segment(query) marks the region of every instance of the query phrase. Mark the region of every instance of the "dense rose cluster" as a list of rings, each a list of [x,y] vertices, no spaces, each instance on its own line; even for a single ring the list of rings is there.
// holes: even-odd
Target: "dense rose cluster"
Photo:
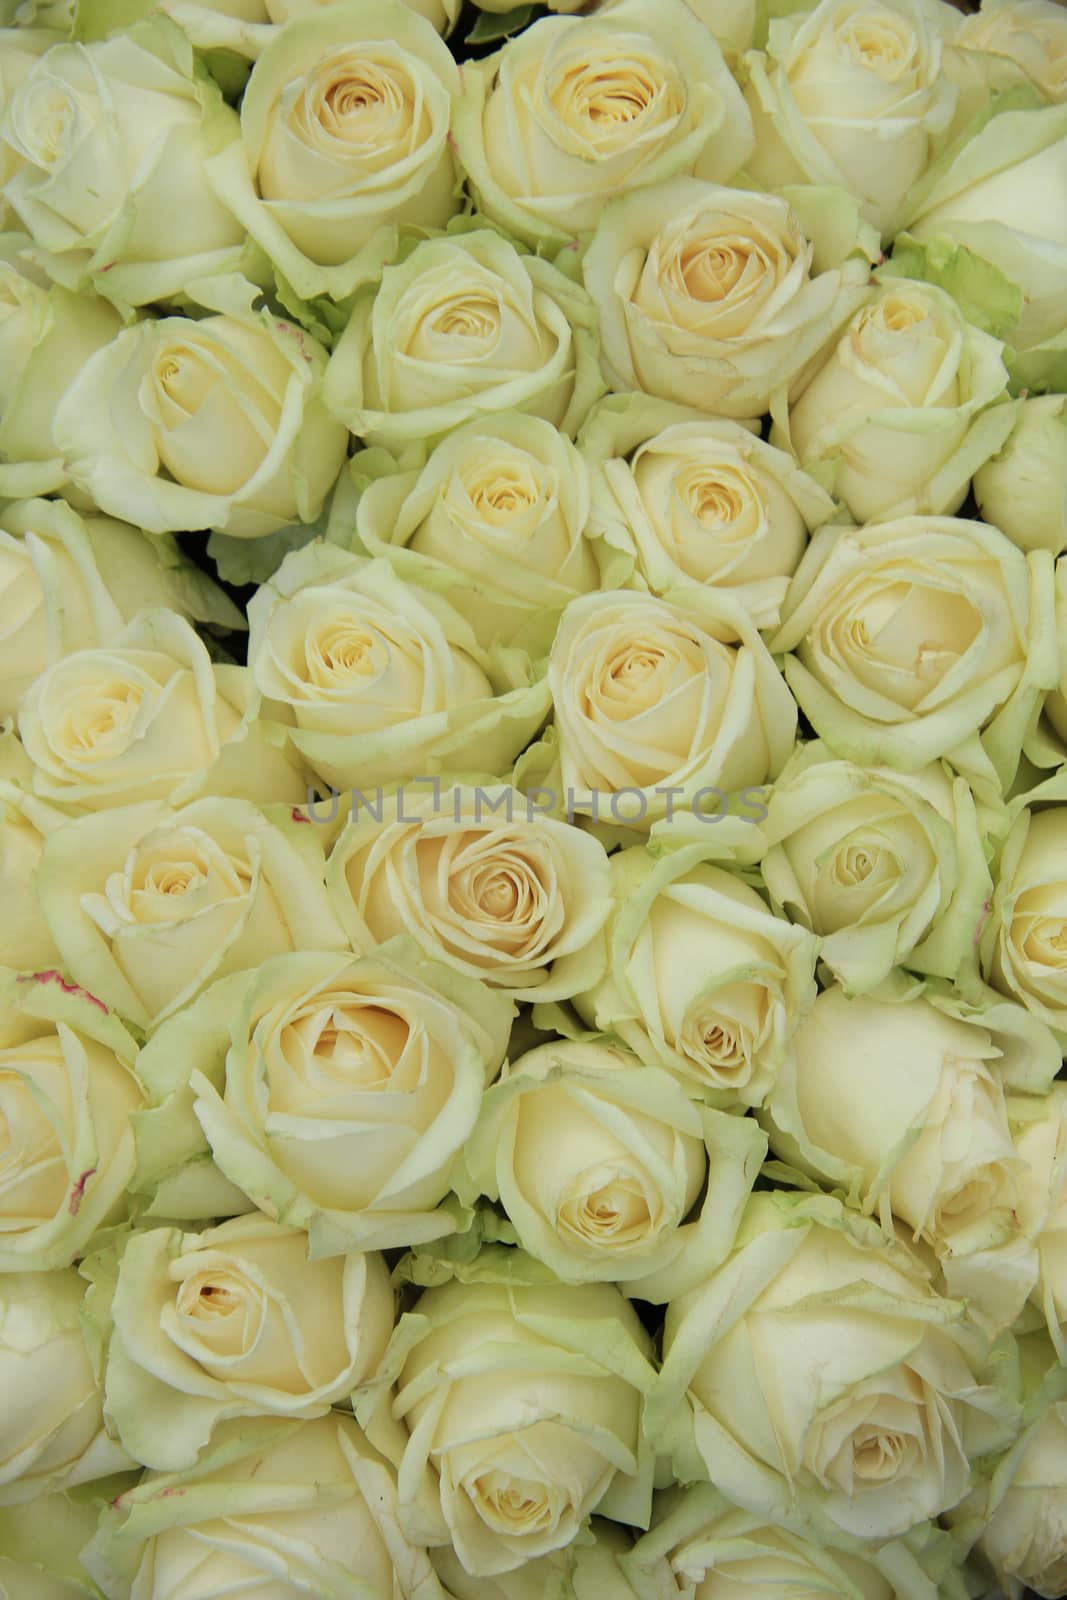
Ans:
[[[1067,1595],[1067,422],[1067,8],[1047,0],[546,0],[0,0],[0,1600],[1063,1600]]]

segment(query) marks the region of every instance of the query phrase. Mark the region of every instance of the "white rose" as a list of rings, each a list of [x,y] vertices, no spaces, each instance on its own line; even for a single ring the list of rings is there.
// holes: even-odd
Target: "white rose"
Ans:
[[[600,842],[570,824],[535,812],[523,794],[502,785],[444,790],[438,795],[401,786],[399,798],[367,803],[364,816],[354,798],[351,819],[332,848],[327,867],[327,883],[335,910],[355,948],[368,948],[400,934],[410,935],[430,958],[521,1001],[566,999],[598,974],[600,957],[595,942],[611,908],[610,869]]]
[[[348,447],[344,430],[326,417],[319,392],[327,353],[303,328],[251,307],[257,291],[236,278],[214,281],[200,292],[219,305],[219,316],[154,318],[127,329],[87,362],[59,405],[54,429],[74,480],[103,510],[154,533],[212,528],[243,539],[271,534],[296,521],[314,523],[341,468]]]
[[[4,1158],[0,1244],[0,1283],[4,1273],[65,1267],[87,1250],[96,1232],[126,1216],[126,1190],[136,1168],[131,1118],[145,1098],[133,1069],[137,1046],[99,998],[67,981],[53,968],[30,974],[0,973],[3,1008],[0,1024],[0,1133]]]
[[[638,574],[652,592],[660,595],[692,583],[728,590],[750,614],[759,629],[777,626],[780,606],[811,531],[834,515],[834,501],[797,466],[794,459],[731,420],[704,418],[696,412],[645,396],[625,395],[598,402],[581,433],[581,448],[594,469],[590,532],[603,534],[611,545],[634,546]]]
[[[0,902],[4,907],[4,918],[0,928],[0,967],[29,971],[59,966],[60,957],[42,912],[35,882],[45,835],[65,820],[64,816],[15,784],[0,778]]]
[[[572,602],[564,613],[549,659],[548,682],[552,692],[563,782],[577,811],[624,823],[643,829],[681,804],[676,797],[716,814],[727,793],[758,786],[780,770],[795,740],[796,706],[751,620],[736,603],[714,592],[692,589],[675,593],[672,603],[635,592],[597,593]],[[708,806],[707,794],[715,794],[717,805]]]
[[[974,1462],[1011,1442],[1019,1424],[1018,1406],[982,1372],[983,1345],[977,1347],[960,1303],[939,1298],[918,1259],[903,1246],[889,1248],[880,1230],[822,1194],[758,1193],[750,1199],[734,1251],[703,1285],[669,1305],[665,1324],[663,1368],[647,1409],[651,1440],[673,1454],[676,1476],[685,1481],[707,1478],[733,1503],[795,1534],[831,1545],[885,1542],[959,1503],[976,1480]]]
[[[54,45],[64,41],[66,31],[61,23],[57,28],[28,26],[20,19],[15,26],[0,28],[0,119],[18,88],[39,58]],[[22,157],[0,137],[0,225],[10,226],[14,221],[4,195],[5,185],[22,164]]]
[[[979,11],[965,17],[953,36],[953,44],[958,49],[1003,56],[1019,65],[1050,101],[1067,100],[1067,18],[1061,5],[1051,0],[984,0]]]
[[[783,625],[770,643],[773,649],[797,652],[786,661],[785,676],[819,737],[838,755],[865,765],[887,765],[912,774],[940,756],[998,793],[1011,782],[1042,691],[1054,685],[1057,669],[1052,589],[1046,552],[1024,555],[993,527],[960,518],[911,516],[854,530],[825,530],[813,539],[785,600]]]
[[[85,1285],[73,1269],[44,1273],[0,1273],[0,1377],[6,1398],[0,1425],[0,1505],[29,1501],[43,1491],[70,1486],[128,1469],[132,1464],[125,1451],[105,1434],[102,1412],[102,1397],[81,1322]],[[0,1586],[6,1577],[0,1566]]]
[[[173,1023],[196,1096],[196,1113],[219,1169],[268,1215],[309,1231],[314,1256],[402,1246],[442,1237],[456,1229],[455,1211],[436,1209],[449,1191],[456,1158],[474,1126],[484,1089],[498,1071],[506,1049],[512,1005],[480,984],[390,946],[362,958],[302,952],[261,965],[239,985],[218,986],[205,995],[187,1031],[180,1016]],[[212,1039],[202,1024],[222,1014],[229,1023],[228,1035]]]
[[[396,1359],[403,1362],[391,1414],[405,1423],[409,1437],[400,1467],[402,1523],[414,1541],[432,1546],[451,1543],[462,1566],[472,1576],[491,1578],[571,1543],[609,1492],[629,1493],[631,1516],[642,1517],[651,1486],[651,1459],[642,1440],[642,1392],[651,1379],[650,1342],[628,1302],[611,1284],[559,1285],[454,1283],[422,1293],[413,1312],[398,1325]],[[429,1487],[436,1506],[419,1498]]]
[[[166,1471],[192,1466],[219,1424],[229,1418],[269,1414],[301,1418],[322,1416],[347,1400],[379,1363],[394,1325],[393,1295],[383,1257],[355,1253],[325,1261],[308,1260],[308,1235],[253,1212],[195,1234],[159,1227],[133,1234],[122,1250],[111,1311],[115,1323],[108,1347],[105,1387],[107,1413],[124,1445],[139,1462]]]
[[[1060,1361],[1067,1365],[1067,1084],[1056,1083],[1046,1097],[1016,1096],[1007,1102],[1017,1151],[1024,1164],[1018,1179],[1018,1213],[1020,1225],[1036,1243],[1038,1258],[1038,1277],[1032,1299],[1040,1307]]]
[[[955,113],[957,94],[942,67],[942,27],[937,7],[920,0],[823,0],[811,10],[772,19],[765,53],[746,56],[747,96],[756,131],[755,153],[746,166],[752,178],[769,189],[795,183],[838,186],[860,200],[862,215],[889,238],[896,232],[902,204],[928,164]]]
[[[1058,557],[1067,547],[1067,399],[1061,395],[1044,395],[1018,401],[1013,408],[1013,430],[1002,449],[975,472],[974,493],[982,518],[997,527],[1024,551],[1041,548]]]
[[[978,807],[967,782],[938,763],[909,774],[837,760],[819,741],[799,748],[770,792],[761,831],[769,845],[759,867],[775,908],[821,937],[820,958],[850,994],[874,989],[898,964],[954,980],[976,964],[975,940],[993,887],[987,863],[988,841],[1002,813]]]
[[[149,537],[136,528],[98,516],[81,517],[62,501],[37,499],[9,504],[0,513],[0,603],[9,621],[0,625],[0,717],[14,713],[24,693],[48,666],[75,652],[114,641],[139,611],[163,605],[187,618],[232,627],[242,626],[241,614],[205,574],[182,558],[171,540]]]
[[[212,663],[206,647],[188,622],[168,608],[142,612],[106,646],[72,651],[41,673],[21,699],[18,722],[22,744],[33,765],[33,791],[43,798],[78,811],[102,811],[118,803],[159,799],[178,804],[208,790],[215,795],[254,795],[265,801],[294,802],[307,796],[298,768],[264,736],[262,728],[247,714],[252,685],[246,669]]]
[[[895,279],[883,284],[850,323],[838,343],[789,407],[788,423],[777,442],[788,442],[804,467],[828,472],[833,490],[859,522],[919,512],[952,513],[962,504],[976,469],[1002,445],[1012,425],[1012,408],[994,403],[1006,398],[1008,377],[998,342],[966,321],[952,297],[931,285]]]
[[[358,290],[350,320],[336,346],[325,379],[325,397],[331,413],[368,442],[394,449],[431,444],[451,429],[484,414],[514,408],[542,417],[573,437],[602,386],[596,364],[595,313],[586,293],[546,260],[522,253],[493,230],[483,228],[419,242],[382,270],[380,281]]]
[[[249,606],[249,670],[265,703],[261,715],[270,720],[284,707],[291,744],[313,771],[328,784],[365,789],[428,772],[468,771],[475,766],[493,775],[505,771],[542,724],[549,709],[549,689],[525,654],[515,650],[492,662],[479,647],[470,626],[444,599],[406,583],[384,560],[370,561],[318,542],[288,556],[272,580],[255,595]]]
[[[163,7],[197,48],[203,50],[225,49],[254,61],[273,43],[282,27],[295,18],[313,15],[337,0],[165,0]],[[408,10],[417,16],[426,18],[439,34],[448,34],[456,22],[460,8],[458,0],[405,0]]]
[[[460,92],[459,70],[431,24],[400,0],[375,0],[374,5],[332,4],[290,21],[256,61],[242,98],[240,130],[207,165],[208,180],[297,295],[344,300],[368,274],[359,252],[384,225],[408,223],[431,229],[443,227],[459,204],[457,172],[448,141],[450,119]]]
[[[63,43],[50,47],[19,84],[0,123],[0,141],[17,160],[17,170],[4,183],[4,196],[62,281],[87,282],[120,304],[149,304],[181,294],[191,280],[234,269],[241,257],[244,231],[216,197],[204,177],[203,165],[209,150],[205,119],[237,123],[209,77],[195,75],[192,46],[168,19],[150,19],[89,45]]]
[[[584,282],[599,312],[603,370],[612,390],[638,390],[721,415],[748,418],[766,411],[772,395],[787,388],[857,306],[868,277],[868,260],[860,255],[813,274],[814,248],[789,204],[772,195],[722,187],[681,176],[606,205],[583,262]]]
[[[37,880],[44,914],[67,967],[80,982],[141,1028],[148,1028],[188,1002],[213,980],[296,948],[340,949],[345,937],[330,910],[324,886],[322,848],[307,828],[296,838],[284,834],[247,801],[208,798],[175,811],[156,803],[113,808],[63,824],[46,839]]]
[[[761,1105],[788,1053],[791,1036],[815,997],[814,968],[818,943],[807,931],[772,915],[758,893],[736,876],[707,862],[707,848],[697,844],[657,858],[641,846],[612,856],[615,911],[606,933],[606,976],[574,1000],[578,1011],[590,1024],[617,1035],[649,1065],[663,1065],[676,1075],[690,1094],[726,1108]]]
[[[967,1019],[920,997],[888,1003],[866,996],[849,999],[837,985],[822,992],[794,1037],[792,1050],[760,1115],[776,1155],[845,1195],[849,1204],[877,1217],[890,1237],[897,1218],[945,1262],[950,1290],[956,1291],[956,1262],[962,1262],[971,1296],[998,1327],[1008,1327],[1019,1314],[1036,1277],[1037,1258],[1027,1244],[1019,1212],[1019,1185],[1024,1165],[1012,1143],[1003,1089],[1011,1080],[1002,1045],[1001,1028],[1031,1056],[1026,1088],[1047,1088],[1058,1066],[1055,1046],[1014,1007],[1002,1006]]]
[[[675,1078],[608,1041],[575,1039],[547,1044],[521,1055],[487,1092],[477,1127],[466,1147],[457,1192],[470,1200],[481,1194],[502,1205],[524,1248],[565,1282],[616,1282],[632,1297],[664,1302],[691,1284],[716,1256],[724,1256],[767,1147],[753,1121],[695,1105]]]
[[[596,226],[603,200],[684,172],[714,182],[727,183],[745,163],[752,147],[750,116],[713,36],[681,0],[621,0],[593,17],[541,18],[489,58],[464,64],[464,92],[454,124],[459,156],[470,178],[479,211],[509,232],[532,243],[561,243]]]
[[[523,644],[537,655],[548,649],[561,611],[573,597],[605,585],[600,563],[623,562],[589,531],[590,476],[584,458],[564,434],[542,418],[509,412],[458,427],[435,447],[421,471],[401,472],[390,467],[363,485],[355,512],[357,542],[373,557],[385,557],[403,579],[442,593],[471,626],[480,644],[488,648],[498,641]],[[358,455],[352,463],[352,479],[359,479],[363,462]]]
[[[996,989],[1020,1002],[1055,1030],[1062,1044],[1067,1036],[1067,807],[1055,806],[1035,811],[1022,810],[1002,848],[991,912],[982,934],[981,951],[984,972]]]

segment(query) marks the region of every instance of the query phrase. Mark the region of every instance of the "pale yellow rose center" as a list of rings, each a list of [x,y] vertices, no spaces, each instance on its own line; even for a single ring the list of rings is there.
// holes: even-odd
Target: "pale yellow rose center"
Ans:
[[[1021,944],[1027,958],[1042,964],[1055,967],[1062,966],[1067,956],[1067,923],[1055,917],[1047,917],[1034,920]]]
[[[583,1244],[595,1246],[633,1243],[647,1236],[653,1225],[649,1205],[643,1186],[637,1177],[620,1173],[607,1176],[607,1181],[596,1183],[600,1173],[579,1177],[574,1186],[574,1191],[560,1208],[556,1226],[563,1235],[570,1234]],[[598,1186],[590,1187],[590,1181]]]
[[[701,464],[694,464],[679,471],[675,481],[675,490],[692,516],[701,524],[721,537],[739,539],[745,538],[751,530],[744,516],[752,506],[753,498],[751,485],[742,474],[726,466],[712,468]]]
[[[59,1040],[37,1040],[29,1054],[16,1047],[0,1053],[0,1235],[45,1223],[59,1212],[68,1191],[69,1179],[57,1130],[32,1093],[23,1074],[27,1074],[41,1094],[47,1097],[66,1083],[66,1069]],[[5,1058],[21,1071],[3,1066]]]
[[[312,1080],[326,1092],[331,1081],[344,1085],[358,1085],[361,1089],[388,1090],[396,1063],[403,1055],[411,1031],[406,1021],[394,1012],[377,1006],[339,1003],[309,1010],[282,1028],[281,1052],[298,1071],[310,1067]]]
[[[509,1473],[494,1469],[479,1475],[472,1484],[472,1500],[482,1519],[498,1532],[509,1535],[531,1534],[551,1530],[559,1519],[543,1484],[516,1477]]]
[[[105,891],[114,911],[125,921],[130,920],[142,925],[175,924],[185,922],[209,906],[242,899],[249,893],[253,875],[250,863],[222,849],[197,829],[166,831],[144,841],[127,864],[125,872],[109,879]]]
[[[545,486],[531,457],[516,456],[503,461],[495,461],[475,470],[464,478],[464,488],[473,508],[483,522],[492,526],[507,526],[521,520],[530,522],[531,530],[534,524],[530,514],[542,512],[546,502]]]
[[[238,1292],[232,1282],[218,1283],[212,1274],[200,1274],[185,1280],[181,1286],[176,1301],[179,1312],[199,1322],[212,1322],[228,1318],[244,1307],[246,1297]]]
[[[115,677],[89,684],[72,695],[58,720],[52,743],[65,748],[83,760],[110,757],[127,745],[144,697],[144,689],[141,685]]]
[[[467,361],[492,352],[500,339],[502,315],[499,299],[487,292],[471,292],[450,297],[433,310],[420,324],[414,339],[411,354],[417,358],[424,354],[428,359],[448,361]],[[422,347],[431,341],[431,345],[424,351]]]
[[[977,639],[982,629],[982,617],[967,595],[909,579],[878,578],[859,581],[830,627],[853,673],[864,685],[909,708],[943,680]]]
[[[352,680],[373,680],[382,672],[388,652],[386,643],[379,635],[360,625],[358,619],[343,617],[326,620],[307,640],[308,681],[320,687],[334,687]]]
[[[853,1471],[856,1477],[870,1483],[889,1481],[898,1474],[905,1457],[913,1444],[912,1440],[894,1432],[879,1429],[860,1435],[853,1442]]]
[[[647,710],[664,700],[679,683],[701,672],[703,663],[698,642],[679,633],[652,640],[616,640],[600,671],[583,696],[586,715],[599,715],[615,721],[626,721],[638,711]]]
[[[666,61],[635,52],[619,53],[605,37],[594,51],[588,49],[550,74],[546,101],[557,118],[595,155],[603,156],[632,143],[650,125],[661,128],[684,113],[686,98],[684,85]]]
[[[78,121],[77,106],[71,95],[56,81],[34,75],[25,85],[13,108],[13,119],[18,138],[29,160],[38,166],[51,170],[64,164],[71,152],[72,140]]]
[[[864,320],[879,320],[886,329],[895,333],[905,333],[930,320],[927,307],[913,299],[902,296],[891,295],[864,313]]]
[[[362,59],[353,52],[345,52],[339,61],[330,63],[329,74],[318,78],[309,93],[309,110],[324,131],[333,137],[351,142],[360,142],[368,138],[393,137],[411,120],[413,97],[411,84],[400,81],[396,73],[371,60]]]
[[[910,69],[914,60],[916,45],[914,33],[904,19],[883,12],[844,21],[837,29],[838,40],[856,63],[886,82],[895,82]]]
[[[847,843],[835,853],[832,870],[834,881],[841,887],[860,886],[877,871],[881,854],[878,848],[858,843]]]

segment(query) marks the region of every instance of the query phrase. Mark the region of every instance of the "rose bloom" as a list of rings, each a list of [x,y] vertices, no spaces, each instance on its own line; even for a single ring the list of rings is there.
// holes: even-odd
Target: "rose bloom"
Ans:
[[[745,57],[749,80],[746,97],[756,125],[755,153],[745,168],[756,182],[768,188],[810,183],[838,185],[859,201],[863,217],[892,239],[903,202],[925,169],[953,118],[958,93],[942,70],[942,19],[920,0],[822,0],[812,10],[772,19],[765,52]]]
[[[360,1593],[400,1600],[446,1600],[424,1552],[412,1547],[399,1528],[395,1471],[349,1415],[335,1412],[308,1422],[262,1416],[224,1424],[208,1452],[185,1474],[149,1473],[105,1508],[97,1534],[81,1557],[109,1600],[190,1600],[194,1594],[250,1593],[268,1600],[299,1600],[310,1593],[324,1600],[347,1600]]]
[[[540,655],[549,648],[561,610],[579,594],[604,586],[600,565],[611,563],[621,572],[626,557],[609,550],[589,533],[590,487],[587,462],[568,437],[542,418],[508,411],[460,426],[435,446],[421,471],[403,472],[389,468],[363,485],[354,513],[358,544],[373,557],[384,557],[402,579],[441,593],[469,624],[482,647],[514,642]],[[363,479],[364,459],[357,455],[352,464],[352,481]],[[368,451],[365,471],[370,472],[372,453]]]
[[[607,204],[583,261],[584,282],[599,312],[603,371],[612,390],[639,390],[719,415],[746,418],[766,412],[772,395],[787,387],[860,304],[870,265],[859,255],[814,272],[815,253],[796,214],[782,198],[678,177]]]
[[[24,693],[48,666],[77,651],[114,642],[139,611],[164,606],[186,618],[230,628],[241,626],[241,615],[214,583],[181,556],[174,542],[162,537],[152,538],[126,524],[95,515],[80,516],[61,500],[34,499],[6,505],[0,517],[0,604],[5,622],[0,626],[0,717],[14,714]]]
[[[647,1063],[668,1067],[689,1094],[725,1108],[762,1104],[789,1049],[790,1038],[815,996],[814,969],[818,944],[809,932],[772,915],[758,893],[732,873],[707,863],[707,847],[697,844],[657,857],[641,846],[611,857],[615,907],[605,937],[605,977],[575,998],[576,1009],[592,1025],[617,1035]]]
[[[98,1512],[90,1496],[74,1498],[61,1490],[38,1495],[31,1501],[9,1508],[0,1508],[0,1540],[6,1553],[0,1557],[0,1595],[5,1600],[85,1600],[91,1585],[78,1556],[96,1532]]]
[[[483,788],[445,790],[438,796],[401,787],[398,797],[361,816],[357,807],[333,848],[327,865],[327,883],[334,909],[355,948],[366,948],[405,933],[431,958],[469,977],[478,978],[517,1000],[564,1000],[599,972],[600,954],[594,943],[611,909],[610,869],[601,843],[568,823],[535,813],[524,795],[505,786],[489,785]]]
[[[1015,390],[1061,388],[1063,338],[1067,324],[1064,308],[1067,283],[1067,106],[1060,105],[1031,110],[1012,110],[990,119],[947,163],[932,186],[921,190],[904,223],[908,233],[935,252],[959,245],[978,258],[973,274],[977,303],[999,317],[1000,329],[1012,351],[1009,366]],[[996,271],[982,273],[986,263]]]
[[[57,408],[54,431],[74,481],[101,509],[154,533],[214,528],[235,537],[257,538],[296,522],[314,523],[342,466],[348,448],[344,429],[326,417],[320,392],[327,352],[304,329],[251,306],[258,291],[238,278],[213,281],[201,291],[218,302],[219,315],[151,318],[126,329],[86,362]]]
[[[663,1368],[648,1409],[652,1441],[673,1453],[677,1477],[709,1479],[731,1502],[791,1532],[834,1544],[848,1537],[883,1542],[956,1505],[973,1485],[973,1461],[1011,1442],[1018,1427],[1018,1406],[978,1374],[961,1304],[938,1297],[917,1257],[903,1246],[889,1248],[880,1230],[826,1195],[759,1193],[750,1199],[733,1254],[700,1287],[669,1305],[665,1324]]]
[[[458,205],[456,168],[448,142],[450,116],[459,94],[459,71],[431,24],[399,0],[374,0],[374,5],[330,5],[293,20],[266,49],[255,64],[241,100],[240,133],[207,163],[207,174],[220,199],[227,204],[299,296],[345,299],[367,274],[359,254],[381,227],[410,222],[422,228],[443,227]]]
[[[542,417],[573,437],[602,386],[596,363],[594,309],[585,292],[545,259],[521,253],[503,237],[488,228],[420,241],[383,269],[379,280],[357,291],[350,320],[335,347],[327,372],[324,391],[328,410],[367,442],[395,451],[436,440],[456,426],[488,413],[514,408]]]
[[[162,8],[176,21],[193,44],[200,50],[225,49],[254,62],[276,40],[282,28],[290,21],[315,14],[323,7],[334,4],[337,0],[166,0]],[[460,8],[456,0],[405,0],[406,9],[414,15],[428,20],[439,34],[447,34],[455,24]]]
[[[1008,1102],[1017,1152],[1024,1164],[1018,1180],[1018,1212],[1020,1225],[1035,1242],[1038,1256],[1038,1278],[1031,1298],[1044,1314],[1048,1331],[1060,1361],[1067,1366],[1067,1084],[1055,1083],[1047,1096],[1014,1096]]]
[[[520,1055],[486,1094],[478,1124],[465,1149],[457,1193],[470,1202],[482,1194],[502,1205],[524,1248],[566,1282],[614,1281],[631,1297],[664,1302],[698,1279],[714,1257],[724,1255],[767,1148],[754,1121],[696,1106],[675,1078],[610,1042],[581,1038],[556,1041]]]
[[[1055,806],[1035,811],[1022,810],[1002,848],[991,914],[982,934],[981,951],[984,972],[997,990],[1016,999],[1055,1030],[1062,1044],[1067,1034],[1067,808]]]
[[[98,291],[121,304],[145,305],[177,296],[191,280],[236,269],[244,242],[242,227],[214,195],[202,172],[210,146],[207,118],[217,127],[236,120],[211,80],[196,75],[192,46],[167,19],[148,19],[112,37],[88,44],[60,43],[48,48],[14,90],[0,132],[0,142],[18,165],[4,183],[4,196],[37,246],[58,258],[58,270],[89,280]]]
[[[839,341],[791,405],[785,434],[804,467],[831,472],[834,491],[859,523],[913,512],[952,513],[963,503],[975,468],[1004,444],[1013,422],[1011,407],[993,403],[1007,397],[1007,376],[999,343],[967,322],[952,297],[933,286],[894,279],[883,285],[853,318]]]
[[[1003,817],[1000,809],[979,808],[967,782],[939,763],[909,774],[838,760],[817,740],[797,750],[770,792],[761,831],[769,846],[759,868],[775,909],[821,936],[819,956],[849,994],[872,990],[899,965],[953,979],[976,965],[975,935],[993,887],[986,858],[988,839]]]
[[[170,1471],[192,1465],[218,1425],[229,1418],[269,1414],[301,1418],[321,1416],[348,1399],[377,1366],[393,1328],[393,1295],[383,1257],[355,1253],[325,1261],[308,1260],[307,1235],[254,1212],[194,1234],[160,1226],[133,1234],[121,1253],[112,1307],[114,1327],[108,1349],[106,1379],[107,1413],[130,1454],[146,1465]]]
[[[1020,1215],[1020,1187],[1025,1167],[1012,1142],[1004,1091],[1019,1071],[1028,1090],[1046,1090],[1060,1064],[1054,1042],[1014,1007],[996,1005],[971,1019],[919,997],[888,1003],[866,996],[850,999],[836,986],[822,992],[796,1033],[793,1046],[760,1116],[774,1151],[783,1160],[846,1196],[849,1203],[877,1216],[889,1237],[898,1218],[943,1261],[950,1292],[959,1292],[965,1272],[968,1297],[1001,1328],[1016,1320],[1036,1275],[1037,1262]]]
[[[777,449],[735,422],[704,417],[694,410],[640,395],[619,395],[598,402],[581,433],[581,449],[592,465],[591,533],[603,535],[610,547],[632,547],[639,581],[659,596],[693,583],[724,590],[737,600],[760,629],[777,626],[781,604],[811,531],[834,515],[835,503],[786,451]]]
[[[303,951],[263,965],[237,983],[217,986],[204,996],[194,1019],[174,1018],[172,1038],[184,1052],[196,1098],[196,1114],[217,1165],[260,1209],[279,1220],[308,1230],[315,1257],[410,1245],[442,1237],[456,1229],[455,1214],[436,1209],[449,1191],[454,1162],[475,1124],[484,1089],[495,1076],[505,1055],[512,1006],[485,986],[421,959],[410,947],[390,945],[363,958]],[[229,1021],[229,1033],[219,1032],[219,1019]]]
[[[209,790],[216,795],[250,795],[287,803],[307,796],[298,768],[264,736],[262,728],[247,715],[251,686],[247,669],[212,662],[204,644],[188,621],[167,608],[142,612],[107,645],[66,653],[35,680],[20,702],[18,724],[23,746],[33,765],[32,788],[42,798],[77,811],[101,811],[123,801],[160,800],[178,803]]]
[[[573,601],[564,614],[549,657],[548,678],[554,704],[562,780],[580,812],[602,813],[610,796],[613,820],[646,829],[655,819],[671,815],[671,793],[709,810],[705,796],[757,787],[780,770],[794,742],[796,706],[751,620],[735,602],[710,591],[686,590],[669,602],[634,592],[598,593]]]
[[[462,1567],[472,1576],[492,1578],[571,1543],[611,1491],[629,1494],[630,1518],[643,1516],[649,1493],[651,1461],[642,1438],[642,1389],[651,1379],[651,1343],[626,1299],[611,1285],[452,1283],[422,1293],[412,1319],[398,1324],[396,1359],[403,1362],[390,1412],[405,1425],[409,1435],[399,1469],[402,1525],[414,1541],[432,1546],[451,1544]]]
[[[366,789],[430,771],[505,771],[545,721],[550,703],[548,685],[524,652],[514,651],[492,660],[481,650],[468,623],[445,601],[404,581],[384,560],[371,561],[317,542],[288,556],[269,584],[262,586],[249,604],[249,670],[264,701],[260,718],[279,722],[295,750],[327,784]]]
[[[441,1546],[431,1551],[432,1562],[453,1600],[557,1600],[572,1592],[576,1600],[596,1600],[597,1595],[610,1595],[613,1600],[639,1600],[643,1593],[632,1585],[623,1566],[632,1543],[627,1531],[602,1517],[594,1517],[581,1542],[524,1563],[521,1567],[489,1577],[469,1575],[450,1547]]]
[[[1013,405],[1013,430],[1000,452],[979,468],[974,477],[974,494],[983,518],[1001,530],[1022,550],[1043,548],[1058,556],[1067,548],[1067,398],[1051,394],[1020,400]]]
[[[145,1099],[134,1070],[136,1047],[129,1033],[95,996],[69,983],[54,969],[19,976],[0,969],[0,1131],[0,1283],[5,1272],[44,1271],[66,1266],[86,1252],[98,1231],[126,1217],[126,1190],[136,1167],[131,1117]]]
[[[1062,7],[1053,0],[983,0],[980,11],[965,17],[951,37],[955,49],[1002,56],[1017,64],[1042,91],[1048,100],[1057,102],[1067,99],[1067,20]]]
[[[37,880],[46,921],[73,977],[136,1025],[147,1030],[184,1005],[216,978],[253,967],[290,949],[342,949],[346,941],[325,897],[322,848],[315,836],[295,842],[249,802],[207,798],[176,810],[154,803],[110,809],[63,824],[46,838]]]
[[[31,242],[24,233],[0,234],[0,491],[12,497],[49,493],[64,486],[68,475],[52,433],[56,406],[87,357],[110,341],[123,325],[115,307],[96,296],[78,294],[58,285],[51,285],[43,271],[25,258]]]
[[[1056,672],[1049,558],[1043,551],[1025,557],[996,528],[963,519],[915,516],[841,532],[829,529],[816,536],[802,562],[783,608],[784,623],[771,642],[772,649],[796,652],[785,664],[786,678],[819,737],[836,754],[864,765],[887,765],[911,773],[944,755],[999,791],[1015,774],[1023,741],[1042,690],[1053,686]]]
[[[460,160],[469,175],[480,213],[528,243],[559,243],[595,227],[604,200],[685,172],[715,182],[727,183],[744,164],[752,148],[751,119],[713,36],[681,0],[621,0],[593,17],[542,17],[488,58],[464,64],[464,93],[457,110],[455,130]]]
[[[85,1284],[72,1269],[41,1273],[0,1273],[0,1380],[4,1385],[5,1404],[0,1423],[0,1505],[21,1504],[50,1489],[67,1488],[132,1467],[130,1457],[104,1431],[101,1395],[82,1324]]]
[[[63,815],[14,783],[0,779],[0,901],[4,908],[4,917],[0,927],[0,967],[29,971],[60,966],[60,957],[41,909],[35,876],[40,861],[45,836],[66,819]]]

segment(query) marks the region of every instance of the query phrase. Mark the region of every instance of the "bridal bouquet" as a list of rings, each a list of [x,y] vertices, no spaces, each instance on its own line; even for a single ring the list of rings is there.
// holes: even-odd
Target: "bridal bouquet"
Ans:
[[[0,0],[0,1598],[21,1600],[978,1600],[1067,1597],[1067,594],[1067,10],[1054,0],[767,0],[484,0]]]

